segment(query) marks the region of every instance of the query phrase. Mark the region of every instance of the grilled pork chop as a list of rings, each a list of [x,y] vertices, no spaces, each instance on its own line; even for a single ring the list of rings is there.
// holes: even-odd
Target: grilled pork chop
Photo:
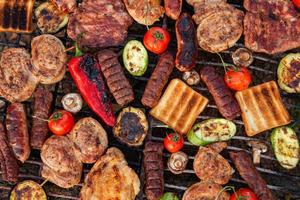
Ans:
[[[68,36],[74,40],[77,40],[80,44],[84,46],[95,47],[102,47],[115,46],[119,45],[123,43],[127,36],[127,31],[128,27],[132,24],[133,20],[126,11],[124,4],[121,0],[84,0],[78,7],[73,14],[70,15],[67,31]]]

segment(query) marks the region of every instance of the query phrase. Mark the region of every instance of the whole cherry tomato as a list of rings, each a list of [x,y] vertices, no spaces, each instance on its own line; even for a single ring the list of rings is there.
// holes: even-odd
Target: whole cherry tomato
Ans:
[[[238,67],[240,68],[233,67],[235,68],[230,68],[226,71],[224,79],[228,87],[234,90],[238,91],[243,90],[248,88],[252,80],[251,74],[250,74],[249,70],[245,67]]]
[[[71,131],[71,130],[74,125],[74,119],[73,115],[69,112],[64,110],[60,110],[53,113],[49,119],[48,124],[50,130],[56,135],[64,135]]]
[[[300,8],[300,0],[293,0],[294,5],[298,8]]]
[[[257,198],[254,192],[251,190],[247,188],[240,188],[238,191],[231,195],[230,200],[257,200]]]
[[[164,139],[164,146],[169,152],[173,153],[177,152],[182,148],[184,144],[184,140],[182,136],[183,135],[181,135],[177,133],[171,133],[173,134],[168,134]]]
[[[167,48],[170,41],[170,36],[167,30],[164,29],[160,27],[153,27],[149,29],[144,36],[143,41],[144,44],[147,49],[152,52],[156,54],[160,54],[164,52]]]

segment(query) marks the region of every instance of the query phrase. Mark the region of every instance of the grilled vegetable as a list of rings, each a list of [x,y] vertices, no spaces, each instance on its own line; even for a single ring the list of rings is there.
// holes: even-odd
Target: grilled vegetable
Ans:
[[[251,190],[247,188],[240,188],[239,190],[231,195],[230,200],[257,200],[257,198],[254,192]]]
[[[300,93],[300,53],[290,53],[281,60],[277,71],[278,79],[279,87],[289,93]]]
[[[74,56],[69,62],[68,65],[70,73],[78,88],[82,96],[85,101],[89,106],[106,124],[110,126],[114,126],[116,120],[113,112],[112,105],[106,90],[104,81],[103,80],[99,64],[93,56],[88,54],[82,56],[78,51],[75,58]]]
[[[245,66],[247,67],[252,64],[253,60],[253,56],[251,52],[251,51],[247,50],[249,49],[244,48],[240,48],[238,49],[232,54],[232,58],[235,65],[238,66]]]
[[[184,152],[178,151],[180,152],[172,153],[169,159],[167,164],[170,171],[174,174],[179,174],[183,173],[184,169],[185,169],[188,162],[188,157]]]
[[[116,138],[121,142],[125,143],[129,146],[141,146],[147,134],[148,130],[148,122],[146,117],[144,113],[141,109],[132,107],[127,107],[122,110],[119,115],[117,119],[117,122],[113,129],[113,133]]]
[[[291,169],[296,167],[296,166],[299,161],[299,149],[300,151],[299,141],[295,132],[292,128],[285,126],[274,129],[271,135],[271,141],[272,145],[275,155],[281,166],[287,169]]]
[[[300,0],[293,0],[294,5],[298,8],[300,8]]]
[[[62,101],[63,108],[68,111],[72,113],[76,113],[80,111],[82,108],[83,101],[80,95],[81,94],[75,93],[70,93],[63,96]]]
[[[200,80],[200,75],[194,70],[190,70],[192,71],[187,71],[183,73],[182,79],[185,80],[188,85],[195,85],[199,84]]]
[[[144,36],[143,41],[144,44],[147,49],[152,52],[156,54],[160,54],[164,52],[167,48],[170,41],[170,35],[168,31],[163,28],[159,27],[153,27],[149,29]]]
[[[161,200],[178,200],[180,199],[176,196],[177,195],[171,192],[167,192],[165,193],[164,194],[160,199]]]
[[[33,181],[29,180],[28,180],[21,182],[15,186],[10,195],[10,200],[47,200],[47,197],[45,192],[41,186],[37,183]]]
[[[221,118],[217,118],[213,119],[210,119],[194,125],[192,129],[189,132],[187,136],[188,140],[193,144],[199,146],[204,146],[211,143],[221,141],[226,141],[230,139],[235,135],[236,131],[236,127],[234,123],[228,120]]]
[[[148,54],[146,49],[145,48],[142,43],[136,40],[130,40],[126,45],[123,51],[123,62],[125,66],[125,67],[128,71],[128,72],[134,76],[141,76],[146,72],[148,65]]]
[[[173,153],[177,152],[182,148],[184,144],[184,140],[182,136],[183,135],[181,135],[177,133],[171,133],[173,134],[168,134],[164,139],[164,146],[169,152]]]
[[[49,129],[56,135],[64,135],[71,131],[71,130],[74,125],[74,118],[70,112],[63,110],[59,110],[61,111],[56,111],[56,112],[52,114],[48,122]]]
[[[37,7],[35,11],[35,15],[37,19],[37,25],[42,32],[45,33],[54,33],[58,31],[62,28],[67,25],[69,19],[69,15],[67,13],[60,11],[52,2],[48,2],[48,1],[41,4]]]
[[[230,68],[226,71],[224,79],[226,84],[229,88],[233,90],[240,91],[248,88],[252,80],[252,79],[251,75],[249,71],[246,67],[243,67],[239,68]]]

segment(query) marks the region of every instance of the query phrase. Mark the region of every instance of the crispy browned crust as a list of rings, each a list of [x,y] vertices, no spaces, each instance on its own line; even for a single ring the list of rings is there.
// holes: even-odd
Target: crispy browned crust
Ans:
[[[181,13],[183,0],[164,0],[164,5],[165,11],[167,16],[174,20],[177,20],[179,17]]]
[[[227,142],[217,142],[210,144],[205,147],[207,147],[218,153],[219,153],[225,149],[226,149],[228,145]]]
[[[76,0],[51,0],[51,2],[52,2],[57,6],[60,11],[69,12],[73,12],[75,9],[77,5],[77,4]]]

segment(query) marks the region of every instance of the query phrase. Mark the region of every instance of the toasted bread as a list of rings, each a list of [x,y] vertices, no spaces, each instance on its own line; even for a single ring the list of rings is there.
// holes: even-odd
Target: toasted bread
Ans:
[[[0,0],[0,32],[18,32],[28,33],[32,32],[32,27],[31,29],[32,21],[32,13],[33,7],[35,0],[24,0],[20,1],[14,0]]]
[[[187,85],[182,81],[178,79],[173,79],[169,84],[166,90],[156,106],[150,111],[150,114],[157,119],[163,122],[180,134],[186,134],[191,128],[197,117],[204,109],[208,102],[208,99],[204,97],[200,94],[195,91]]]
[[[277,85],[274,81],[270,81],[250,88],[242,91],[238,91],[235,95],[242,111],[242,118],[245,125],[245,129],[248,136],[253,136],[269,129],[288,124],[291,120],[290,116],[282,102],[280,94]]]

